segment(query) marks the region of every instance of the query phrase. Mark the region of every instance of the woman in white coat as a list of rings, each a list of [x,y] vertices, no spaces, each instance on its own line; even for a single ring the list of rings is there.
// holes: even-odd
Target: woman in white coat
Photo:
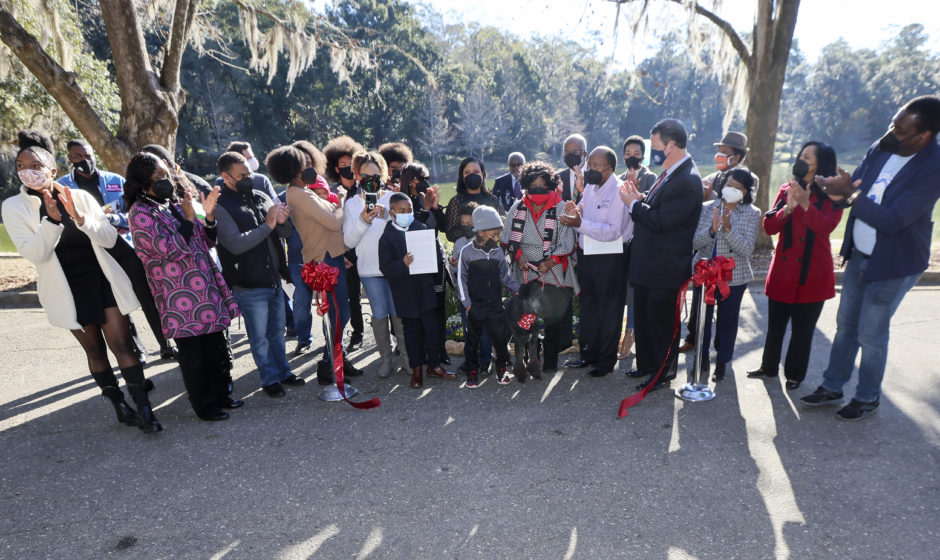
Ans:
[[[20,254],[36,266],[39,301],[53,326],[69,329],[85,350],[91,375],[115,408],[119,422],[137,426],[147,434],[163,429],[153,415],[147,393],[152,386],[145,380],[143,370],[131,341],[127,314],[140,306],[130,281],[120,266],[106,251],[115,244],[117,233],[91,195],[55,183],[56,165],[51,141],[39,132],[20,132],[20,148],[15,161],[18,176],[23,184],[20,193],[2,202],[2,216],[9,235]],[[108,347],[115,356],[130,393],[137,406],[136,412],[126,401],[108,359]]]

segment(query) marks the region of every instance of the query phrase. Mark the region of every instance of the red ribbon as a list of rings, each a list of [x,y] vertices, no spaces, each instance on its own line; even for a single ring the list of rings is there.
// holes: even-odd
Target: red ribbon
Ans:
[[[692,280],[695,286],[704,286],[705,301],[706,305],[716,305],[715,288],[717,287],[722,299],[727,298],[730,293],[728,282],[732,280],[735,263],[735,259],[719,255],[707,261],[699,260],[695,265]]]
[[[653,378],[647,383],[645,387],[636,393],[622,400],[619,410],[618,418],[622,418],[628,415],[627,409],[642,401],[646,396],[655,386],[661,375],[665,367],[669,363],[674,344],[673,343],[678,333],[681,322],[681,312],[685,302],[688,285],[691,280],[691,278],[682,285],[679,291],[679,295],[677,299],[674,318],[674,329],[667,354],[659,369]]]
[[[701,260],[695,263],[693,276],[681,287],[677,300],[674,321],[674,328],[668,351],[664,361],[651,381],[640,391],[622,400],[619,411],[618,417],[622,418],[628,415],[627,409],[641,401],[652,390],[669,360],[681,322],[681,311],[684,305],[689,281],[696,286],[702,286],[705,294],[705,305],[715,305],[716,301],[714,293],[716,286],[723,299],[729,296],[730,290],[727,282],[732,279],[735,262],[733,257],[717,256],[707,261]]]
[[[318,315],[322,316],[328,313],[330,308],[329,295],[336,301],[335,287],[338,283],[339,269],[324,262],[317,263],[312,261],[302,266],[302,279],[315,293]],[[333,368],[334,378],[338,389],[344,400],[356,409],[370,409],[380,406],[381,401],[376,397],[364,402],[353,402],[347,398],[344,385],[343,352],[339,309],[334,314],[336,318],[332,332],[333,352]],[[322,291],[322,302],[320,297]]]

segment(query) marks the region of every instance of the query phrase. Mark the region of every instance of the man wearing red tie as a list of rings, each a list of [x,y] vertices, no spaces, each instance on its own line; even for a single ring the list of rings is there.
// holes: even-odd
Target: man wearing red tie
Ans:
[[[661,166],[663,171],[649,192],[641,193],[628,180],[621,188],[620,196],[630,212],[634,225],[634,235],[630,257],[629,280],[634,289],[637,368],[626,375],[633,377],[653,376],[638,388],[648,385],[668,357],[668,361],[652,391],[667,385],[676,375],[679,337],[675,330],[675,309],[680,288],[690,276],[689,264],[692,256],[692,243],[702,205],[702,180],[695,164],[686,149],[687,133],[682,123],[675,119],[663,119],[651,129],[651,163]]]

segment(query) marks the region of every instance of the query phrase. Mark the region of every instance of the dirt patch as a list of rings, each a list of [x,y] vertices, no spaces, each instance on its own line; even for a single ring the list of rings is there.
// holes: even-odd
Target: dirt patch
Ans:
[[[0,292],[11,292],[32,291],[36,291],[36,272],[34,266],[26,260],[20,257],[5,257],[0,257]]]

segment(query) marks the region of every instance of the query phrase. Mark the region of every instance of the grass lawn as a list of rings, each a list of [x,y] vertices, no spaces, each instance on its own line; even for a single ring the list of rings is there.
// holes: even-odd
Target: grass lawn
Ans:
[[[0,224],[0,252],[16,252],[16,249],[9,237],[3,224]]]

